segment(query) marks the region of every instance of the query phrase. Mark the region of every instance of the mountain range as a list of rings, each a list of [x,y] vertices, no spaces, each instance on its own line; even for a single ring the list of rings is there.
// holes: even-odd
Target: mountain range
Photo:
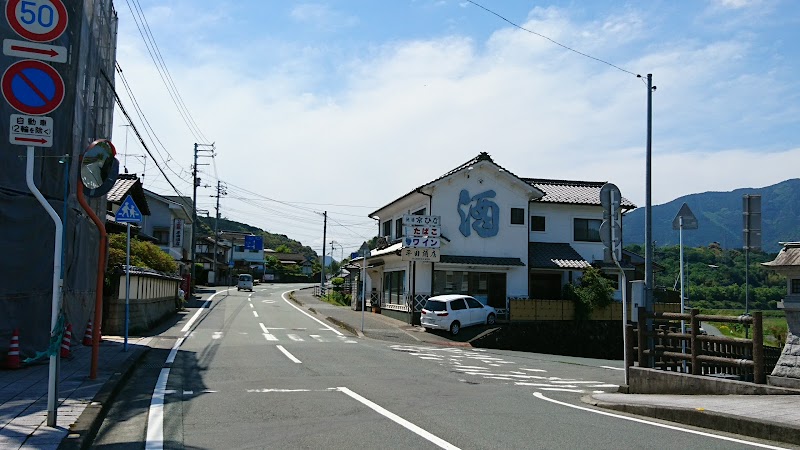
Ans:
[[[769,253],[777,253],[782,247],[778,242],[793,241],[800,241],[800,179],[790,179],[773,185],[759,188],[742,188],[727,192],[707,192],[686,195],[664,204],[652,206],[652,235],[657,247],[679,244],[679,231],[673,229],[673,222],[682,206],[685,202],[697,220],[697,229],[683,231],[683,245],[689,247],[701,247],[716,242],[726,249],[743,248],[743,195],[761,195],[762,221],[762,251]],[[644,204],[623,217],[624,244],[644,244],[645,212]]]

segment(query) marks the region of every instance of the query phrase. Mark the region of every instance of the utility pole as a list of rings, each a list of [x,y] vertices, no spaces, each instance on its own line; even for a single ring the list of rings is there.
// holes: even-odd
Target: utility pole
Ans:
[[[212,270],[214,274],[214,281],[215,285],[219,284],[218,280],[219,275],[217,271],[217,262],[218,228],[218,223],[220,216],[219,209],[220,211],[220,197],[223,195],[227,195],[226,187],[222,185],[222,182],[218,180],[217,187],[217,192],[216,196],[211,196],[216,198],[216,212],[214,226],[214,246],[213,257]]]
[[[322,296],[324,294],[325,278],[325,268],[326,246],[326,241],[327,219],[327,210],[323,214],[324,219],[323,238],[322,260],[321,267],[320,295]]]
[[[196,247],[196,237],[199,228],[197,222],[197,206],[196,204],[197,188],[200,184],[201,180],[197,177],[198,157],[198,152],[202,151],[213,153],[209,156],[213,156],[214,147],[214,143],[210,144],[201,144],[195,143],[194,146],[193,182],[192,213],[192,223],[191,256],[190,279],[189,287],[190,297],[192,290],[192,284],[195,283],[195,269]]]

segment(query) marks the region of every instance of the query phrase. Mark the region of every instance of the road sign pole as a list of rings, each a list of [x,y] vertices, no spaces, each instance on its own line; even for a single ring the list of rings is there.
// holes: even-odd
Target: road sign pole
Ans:
[[[123,351],[127,351],[128,347],[129,312],[130,290],[130,244],[131,240],[130,229],[130,222],[126,223],[127,235],[126,262],[126,283],[125,306],[124,340],[124,346]]]
[[[55,238],[53,272],[51,314],[51,338],[59,333],[56,327],[61,306],[61,290],[63,283],[61,275],[62,229],[62,222],[60,218],[35,185],[33,178],[35,153],[33,146],[27,146],[26,182],[29,189],[53,220],[55,227]],[[50,355],[49,368],[47,423],[49,427],[56,427],[57,411],[58,367],[59,352],[57,351]]]
[[[685,295],[684,288],[685,284],[684,277],[684,263],[683,240],[683,216],[679,216],[679,252],[680,274],[680,281],[681,285],[680,290],[680,308],[681,314],[685,314]],[[686,334],[686,323],[683,318],[681,321],[681,333]],[[686,341],[682,339],[682,353],[686,355]],[[686,373],[686,362],[684,358],[682,364],[683,372]]]

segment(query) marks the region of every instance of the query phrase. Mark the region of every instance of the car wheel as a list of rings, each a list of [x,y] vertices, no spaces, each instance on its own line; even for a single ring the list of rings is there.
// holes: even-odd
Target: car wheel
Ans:
[[[494,325],[496,322],[496,318],[495,314],[491,313],[490,313],[487,318],[487,322],[486,320],[487,325]]]
[[[237,291],[240,291],[241,289],[237,287]]]
[[[450,331],[452,335],[456,335],[459,333],[460,329],[460,323],[457,321],[453,321],[450,327]]]

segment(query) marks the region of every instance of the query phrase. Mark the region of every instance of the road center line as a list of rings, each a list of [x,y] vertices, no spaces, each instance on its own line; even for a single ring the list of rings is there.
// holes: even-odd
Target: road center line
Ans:
[[[579,406],[551,399],[538,392],[534,392],[533,395],[538,398],[553,403],[572,408],[607,416],[649,425],[702,436],[732,442],[763,448],[778,450],[785,450],[785,448],[738,439],[694,430],[645,420],[593,409]]]
[[[286,298],[286,294],[293,291],[287,291],[283,293],[282,292],[281,296],[284,301],[296,309],[310,318],[316,321],[325,327],[325,329],[332,331],[337,335],[342,336],[343,334],[337,330],[331,327],[325,323],[314,317],[305,311],[293,304],[292,301]]]
[[[259,317],[257,311],[252,311],[253,314],[255,318]]]
[[[269,330],[263,323],[259,323],[259,324],[261,328],[264,333],[269,334]]]
[[[389,411],[377,404],[344,387],[338,387],[337,389],[347,395],[372,409],[377,412],[427,440],[444,449],[459,450],[459,448],[412,423]]]
[[[299,364],[302,363],[302,362],[289,352],[281,345],[276,345],[277,348],[292,361]]]

